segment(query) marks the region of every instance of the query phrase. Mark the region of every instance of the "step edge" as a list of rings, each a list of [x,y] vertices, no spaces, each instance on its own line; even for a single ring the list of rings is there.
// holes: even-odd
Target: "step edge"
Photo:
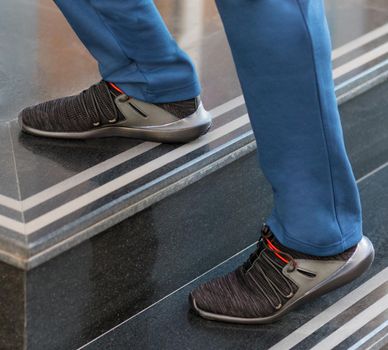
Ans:
[[[33,252],[37,247],[36,241],[27,243],[20,242],[18,247],[14,250],[5,251],[0,249],[0,260],[15,267],[25,270],[30,270],[53,258],[117,224],[158,202],[174,194],[192,184],[248,154],[256,149],[256,142],[248,139],[253,137],[252,130],[232,140],[226,144],[221,146],[214,151],[213,155],[219,152],[227,152],[227,154],[215,160],[209,162],[173,183],[149,195],[92,225],[70,236],[65,238],[46,248]],[[341,105],[355,98],[376,86],[381,84],[388,80],[388,60],[387,60],[368,70],[361,73],[336,87],[338,105]],[[0,245],[12,246],[11,242],[5,236],[0,236]],[[181,171],[189,169],[193,164],[190,162],[177,169]],[[243,144],[240,148],[235,149],[230,144],[235,145],[239,141]],[[231,153],[228,149],[233,149]]]

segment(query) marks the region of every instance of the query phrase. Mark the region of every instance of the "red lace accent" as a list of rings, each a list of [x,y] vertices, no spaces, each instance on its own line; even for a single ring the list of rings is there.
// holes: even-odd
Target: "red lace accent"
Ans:
[[[278,248],[273,245],[271,241],[267,238],[265,238],[267,243],[267,244],[277,257],[281,260],[287,264],[291,261],[289,260],[288,260],[281,255],[282,253]]]
[[[108,82],[111,87],[117,91],[123,94],[125,94],[122,90],[113,83],[109,82]]]

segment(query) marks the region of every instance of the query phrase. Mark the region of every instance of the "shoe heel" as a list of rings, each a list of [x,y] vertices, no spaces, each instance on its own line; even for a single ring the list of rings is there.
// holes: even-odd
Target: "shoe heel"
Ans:
[[[312,290],[310,296],[312,297],[316,297],[327,293],[351,282],[360,276],[369,269],[373,262],[375,254],[374,249],[372,244],[368,238],[364,236],[358,245],[355,252],[351,258],[347,261],[345,265],[334,274],[327,280],[322,282],[320,286],[319,285]]]

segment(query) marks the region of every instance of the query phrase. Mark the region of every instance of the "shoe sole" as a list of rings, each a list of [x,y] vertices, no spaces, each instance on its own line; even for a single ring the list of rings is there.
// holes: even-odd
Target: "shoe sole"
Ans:
[[[52,132],[36,129],[24,124],[21,114],[18,118],[20,128],[24,132],[36,136],[61,139],[85,139],[115,137],[123,137],[163,143],[186,143],[196,139],[208,132],[212,125],[212,120],[210,114],[205,112],[200,114],[195,114],[169,124],[139,128],[134,128],[126,126],[120,126],[119,123],[115,126],[105,126],[82,132]]]
[[[328,278],[322,281],[296,300],[291,299],[282,309],[270,316],[259,318],[243,318],[224,315],[208,312],[199,308],[192,294],[189,295],[189,301],[193,310],[200,316],[206,319],[231,323],[246,324],[265,324],[272,323],[277,321],[293,309],[311,300],[323,295],[344,285],[352,281],[369,269],[374,259],[374,249],[372,244],[367,237],[363,237],[351,258],[338,270]]]

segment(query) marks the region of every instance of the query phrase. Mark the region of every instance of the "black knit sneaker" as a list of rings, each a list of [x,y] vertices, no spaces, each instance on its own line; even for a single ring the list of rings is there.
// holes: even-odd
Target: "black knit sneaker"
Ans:
[[[58,99],[39,104],[25,109],[19,114],[19,123],[22,130],[33,135],[57,138],[86,139],[87,138],[120,136],[160,142],[175,143],[187,142],[197,138],[207,132],[211,125],[211,118],[204,108],[199,97],[188,100],[171,103],[157,104],[147,103],[128,96],[112,83],[102,81],[77,95]]]
[[[206,319],[245,324],[261,324],[274,322],[295,307],[345,284],[353,280],[369,268],[374,258],[374,249],[368,238],[364,237],[357,245],[338,255],[329,257],[320,257],[303,254],[282,246],[275,238],[268,226],[264,225],[262,231],[262,236],[255,251],[244,265],[225,276],[217,278],[198,287],[190,295],[189,300],[195,312]]]

